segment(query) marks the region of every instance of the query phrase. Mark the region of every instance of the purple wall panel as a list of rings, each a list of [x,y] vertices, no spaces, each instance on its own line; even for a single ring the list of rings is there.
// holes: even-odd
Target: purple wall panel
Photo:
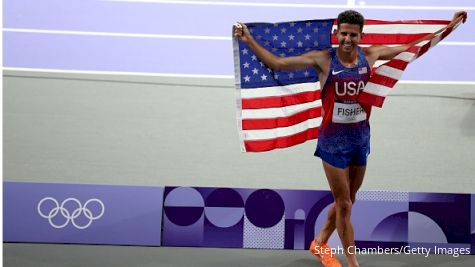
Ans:
[[[74,184],[4,182],[4,241],[9,242],[73,243],[160,246],[161,242],[161,231],[163,191],[163,187],[121,186]]]
[[[329,191],[251,189],[209,188],[165,187],[164,199],[163,246],[235,247],[306,249],[325,221],[329,206],[333,200]],[[469,254],[472,241],[470,222],[470,211],[473,196],[466,194],[447,194],[370,191],[363,191],[358,194],[352,217],[355,230],[356,245],[361,248],[378,247],[398,248],[402,246],[428,248],[435,254],[435,248],[447,248]],[[340,242],[330,243],[334,246],[341,246]],[[206,212],[207,209],[218,209],[213,212]]]

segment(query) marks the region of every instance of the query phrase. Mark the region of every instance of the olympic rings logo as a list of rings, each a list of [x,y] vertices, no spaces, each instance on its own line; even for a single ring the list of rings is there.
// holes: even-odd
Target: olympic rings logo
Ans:
[[[56,229],[60,229],[66,227],[70,222],[78,229],[86,229],[91,225],[93,221],[98,219],[102,217],[105,211],[105,207],[102,201],[96,198],[90,199],[83,206],[79,200],[75,198],[67,198],[60,204],[55,198],[51,197],[46,197],[39,201],[37,206],[37,210],[40,216],[48,220],[50,225]],[[94,216],[91,211],[87,206],[94,202],[100,204],[100,210],[99,214]],[[54,206],[50,211],[45,214],[42,210],[43,204],[48,201],[53,202]],[[57,215],[61,214],[66,220],[63,224],[58,224],[52,221]],[[83,225],[79,225],[76,220],[82,213],[86,219],[88,219],[87,223]],[[77,207],[71,212],[64,206],[70,202],[74,203]]]

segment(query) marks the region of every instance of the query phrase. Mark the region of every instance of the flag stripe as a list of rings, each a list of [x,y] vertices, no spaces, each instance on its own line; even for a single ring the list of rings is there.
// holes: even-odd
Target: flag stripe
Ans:
[[[397,59],[393,59],[395,60],[388,61],[386,65],[387,66],[397,69],[401,70],[405,70],[405,69],[409,63],[409,62]]]
[[[320,117],[322,113],[322,106],[305,110],[288,117],[273,118],[267,119],[242,119],[242,129],[247,130],[268,129],[282,127],[286,127],[297,124],[309,119]]]
[[[263,87],[248,89],[241,89],[241,99],[249,99],[262,97],[279,96],[283,96],[296,94],[304,92],[309,92],[321,89],[319,83],[312,82],[308,83],[292,84],[283,86]]]
[[[430,33],[435,32],[440,29],[444,27],[444,25],[439,25],[427,24],[423,25],[407,24],[389,24],[367,25],[366,22],[362,31],[366,34],[409,34]]]
[[[391,89],[391,88],[384,85],[373,83],[374,82],[370,79],[366,85],[363,92],[364,92],[368,94],[372,94],[378,96],[385,96],[388,94]],[[359,101],[360,100],[360,96],[358,96]]]
[[[257,98],[253,99],[242,99],[242,109],[256,109],[267,108],[282,107],[294,105],[311,102],[320,99],[320,90],[316,90],[318,91],[306,92],[286,96],[278,97],[279,96]]]
[[[309,128],[315,128],[320,126],[322,120],[321,116],[317,118],[313,118],[288,127],[281,127],[273,129],[251,130],[245,130],[243,131],[246,140],[265,140],[294,135],[305,130]]]
[[[300,144],[308,140],[315,139],[318,137],[318,128],[311,128],[300,133],[287,137],[283,137],[270,140],[249,141],[245,141],[245,145],[246,151],[251,152],[262,152],[271,150],[279,148],[284,148]]]
[[[397,82],[399,80],[385,76],[375,73],[372,77],[372,83],[378,84],[383,86],[392,88]]]
[[[400,60],[408,62],[408,63],[412,61],[416,58],[416,54],[411,52],[406,52],[408,51],[404,52],[403,52],[397,55],[394,59]]]
[[[384,65],[380,67],[374,72],[377,74],[388,77],[393,79],[398,80],[400,79],[403,73],[403,71],[389,66],[388,65]]]
[[[449,21],[445,20],[403,20],[389,21],[377,20],[369,19],[365,19],[364,25],[380,25],[391,24],[389,25],[398,24],[412,24],[416,26],[427,24],[432,24],[447,25]]]
[[[400,45],[409,43],[413,41],[421,38],[427,35],[429,33],[407,34],[382,34],[384,33],[379,34],[373,33],[375,34],[365,34],[361,40],[359,44],[363,45],[367,44],[378,45],[399,44]],[[338,44],[338,41],[335,35],[332,35],[331,40],[332,44]]]
[[[316,107],[321,106],[321,99],[312,102],[295,105],[283,107],[275,108],[257,109],[259,110],[249,109],[242,109],[242,119],[251,119],[266,118],[287,117],[308,109]]]
[[[375,106],[380,107],[382,107],[383,104],[385,99],[385,96],[381,96],[363,91],[363,92],[360,93],[358,97],[359,101],[363,103],[370,103]]]
[[[318,137],[318,128],[311,128],[304,131],[291,136],[282,137],[268,140],[248,141],[244,141],[246,152],[261,152],[268,151],[280,148],[285,148],[300,144],[308,140],[315,139]]]

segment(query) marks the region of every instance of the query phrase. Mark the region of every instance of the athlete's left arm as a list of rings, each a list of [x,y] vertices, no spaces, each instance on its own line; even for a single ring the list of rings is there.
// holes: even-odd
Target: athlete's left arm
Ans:
[[[422,41],[432,39],[437,33],[432,33],[425,36],[419,39],[415,40],[410,43],[404,45],[389,47],[390,46],[377,45],[368,47],[363,50],[367,58],[371,61],[370,64],[375,62],[377,60],[390,60],[400,53],[405,51],[411,47]],[[464,24],[468,16],[466,11],[459,11],[454,14],[452,21],[445,27],[452,27],[456,24],[461,20]]]

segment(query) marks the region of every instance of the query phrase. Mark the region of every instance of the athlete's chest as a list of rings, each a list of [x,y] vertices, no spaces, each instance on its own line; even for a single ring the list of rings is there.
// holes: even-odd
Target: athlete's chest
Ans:
[[[369,72],[368,66],[364,65],[360,65],[350,68],[345,67],[340,64],[332,64],[327,81],[326,82],[325,90],[330,91],[337,98],[353,98],[359,94],[364,88],[366,84],[369,79]]]

